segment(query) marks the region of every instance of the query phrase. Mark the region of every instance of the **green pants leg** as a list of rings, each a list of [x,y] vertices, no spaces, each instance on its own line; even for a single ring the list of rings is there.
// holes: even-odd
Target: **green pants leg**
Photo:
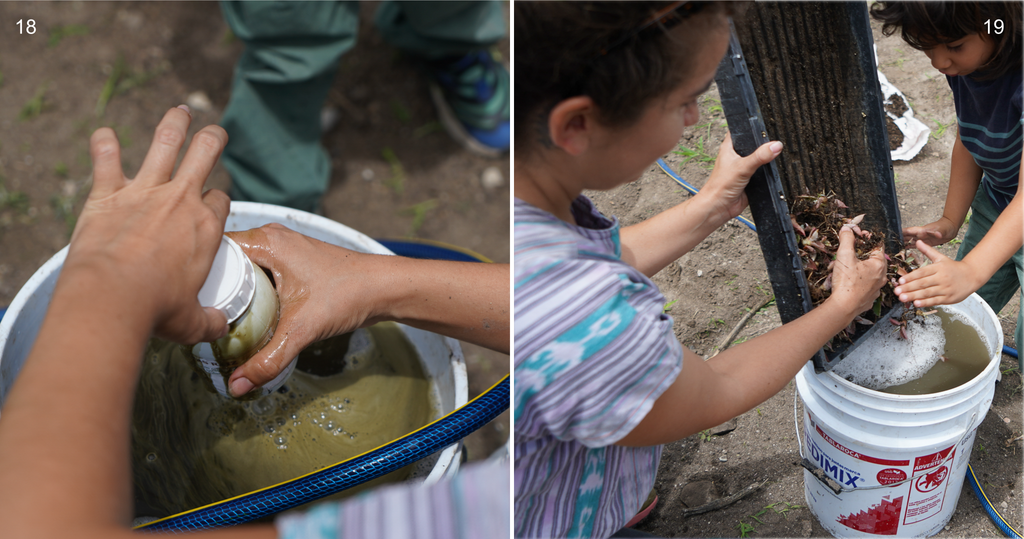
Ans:
[[[1021,296],[1021,306],[1024,307],[1024,259],[1024,248],[1016,252],[977,292],[997,314],[1015,295]],[[992,204],[985,192],[983,187],[979,187],[978,192],[972,204],[972,214],[964,240],[957,254],[957,260],[962,260],[981,240],[1001,213]],[[1018,311],[1014,340],[1018,353],[1024,344],[1024,310]],[[1024,373],[1024,359],[1018,358],[1019,366]]]
[[[506,26],[501,2],[493,1],[391,1],[382,4],[375,15],[375,24],[385,39],[391,44],[413,55],[426,60],[434,60],[450,56],[462,55],[474,50],[492,45],[506,35]]]
[[[349,2],[221,2],[222,11],[234,34],[247,45],[235,69],[231,98],[221,124],[231,137],[221,160],[232,177],[231,199],[262,202],[315,211],[330,180],[330,159],[321,144],[320,112],[334,78],[340,56],[354,46],[358,28],[358,3]]]

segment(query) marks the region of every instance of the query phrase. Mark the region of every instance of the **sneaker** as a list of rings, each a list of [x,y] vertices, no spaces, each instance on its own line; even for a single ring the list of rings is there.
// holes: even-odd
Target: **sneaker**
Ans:
[[[470,151],[488,157],[497,157],[510,149],[510,99],[511,89],[509,71],[495,60],[487,50],[482,49],[463,56],[429,63],[429,70],[431,75],[430,94],[439,114],[441,122],[452,137]]]

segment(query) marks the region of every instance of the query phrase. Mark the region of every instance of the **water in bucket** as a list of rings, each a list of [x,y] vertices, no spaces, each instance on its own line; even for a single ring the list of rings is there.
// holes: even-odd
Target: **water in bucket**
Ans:
[[[935,313],[912,320],[908,325],[908,339],[901,338],[898,327],[888,328],[885,319],[879,321],[883,326],[859,344],[858,348],[834,368],[835,374],[863,387],[894,394],[917,395],[941,392],[961,385],[981,373],[988,363],[991,353],[980,335],[980,328],[966,316],[939,307]]]
[[[132,444],[133,476],[136,494],[136,516],[163,517],[286,481],[368,451],[423,426],[437,415],[437,398],[423,372],[417,353],[395,324],[386,323],[311,345],[299,357],[295,373],[276,392],[254,401],[242,402],[219,395],[211,385],[210,378],[197,371],[182,347],[154,339],[147,350],[133,414]],[[360,487],[406,479],[412,470],[408,467]]]

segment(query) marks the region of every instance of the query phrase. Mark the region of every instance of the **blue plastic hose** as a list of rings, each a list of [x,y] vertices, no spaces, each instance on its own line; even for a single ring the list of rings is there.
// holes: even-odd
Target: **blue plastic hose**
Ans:
[[[698,189],[689,184],[673,171],[663,159],[659,158],[656,162],[661,169],[672,179],[686,190],[693,195],[697,194]],[[752,230],[756,232],[756,227],[752,222],[741,216],[738,216],[734,218],[742,223]]]
[[[1021,534],[1014,529],[998,512],[993,505],[984,492],[970,464],[968,463],[967,477],[973,490],[981,504],[992,520],[1006,536],[1011,538],[1022,539]]]
[[[510,397],[509,374],[503,379],[464,406],[416,431],[371,451],[320,470],[283,483],[145,524],[135,528],[150,531],[190,531],[241,524],[281,512],[349,488],[399,469],[434,453],[460,440],[492,420],[509,407]]]

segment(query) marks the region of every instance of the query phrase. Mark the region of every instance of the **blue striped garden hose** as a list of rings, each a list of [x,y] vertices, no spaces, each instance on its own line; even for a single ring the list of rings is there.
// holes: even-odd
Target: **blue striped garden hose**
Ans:
[[[692,195],[697,194],[698,189],[689,184],[673,171],[663,159],[659,158],[656,163],[667,175],[686,190]],[[741,216],[738,216],[734,218],[742,223],[755,232],[757,227],[749,220]]]
[[[430,455],[458,441],[481,427],[509,408],[510,398],[510,382],[507,374],[503,379],[459,409],[407,435],[361,455],[283,483],[145,524],[135,528],[150,531],[190,531],[241,524],[281,512],[338,492],[389,473]]]

